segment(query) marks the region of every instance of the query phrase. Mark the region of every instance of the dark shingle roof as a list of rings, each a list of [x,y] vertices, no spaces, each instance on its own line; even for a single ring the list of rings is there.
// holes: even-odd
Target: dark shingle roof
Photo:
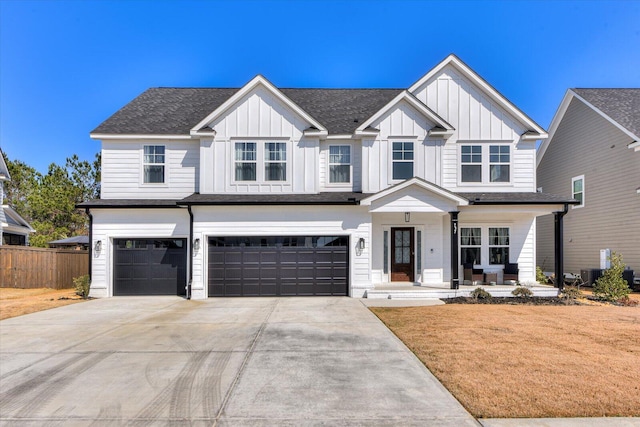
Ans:
[[[179,204],[184,205],[357,205],[362,198],[369,196],[368,194],[349,192],[323,192],[315,194],[202,194],[196,193],[180,201]]]
[[[618,89],[614,88],[603,89],[585,88],[577,88],[572,90],[612,119],[635,135],[640,137],[640,88],[622,88]]]
[[[83,202],[76,205],[77,208],[178,208],[177,204],[178,200],[148,199],[96,199],[84,202]]]
[[[234,88],[150,88],[114,114],[91,132],[98,134],[147,134],[170,135],[188,135],[190,130],[240,89]],[[352,134],[365,120],[373,115],[402,91],[402,89],[279,89],[290,99],[328,129],[330,134]]]
[[[574,204],[579,201],[565,197],[553,194],[533,192],[507,192],[485,193],[474,193],[462,192],[456,194],[469,200],[470,204],[480,205],[484,204],[488,205],[513,204],[560,204],[567,203]]]

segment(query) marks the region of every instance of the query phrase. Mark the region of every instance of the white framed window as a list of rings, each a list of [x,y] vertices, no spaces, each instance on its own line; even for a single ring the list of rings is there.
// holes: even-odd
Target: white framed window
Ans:
[[[461,255],[460,259],[462,264],[468,264],[481,265],[482,234],[482,229],[479,227],[460,227],[460,241]]]
[[[486,146],[479,144],[464,144],[460,145],[460,174],[459,179],[460,183],[481,184],[507,184],[511,182],[511,145],[506,144],[493,144]]]
[[[235,181],[257,181],[257,144],[254,142],[235,142]]]
[[[265,171],[264,180],[267,181],[286,181],[286,158],[287,156],[286,143],[280,142],[266,142],[264,152]]]
[[[489,160],[489,172],[490,182],[510,182],[510,146],[506,145],[492,145],[488,148],[490,149]]]
[[[351,182],[351,145],[329,145],[329,184],[347,184]]]
[[[460,264],[467,264],[471,263],[475,265],[489,264],[490,265],[502,265],[510,263],[510,228],[499,226],[466,226],[460,228]]]
[[[489,239],[488,245],[489,249],[489,264],[505,264],[509,263],[509,227],[489,227],[488,231]]]
[[[254,141],[237,141],[233,143],[232,175],[233,181],[237,183],[250,182],[285,182],[289,173],[287,161],[288,153],[288,146],[287,142],[274,142],[270,141],[266,142]]]
[[[403,180],[411,178],[414,176],[414,142],[392,142],[392,180]]]
[[[143,148],[143,184],[160,184],[165,183],[165,146],[161,145],[145,145]]]
[[[482,182],[482,146],[478,145],[463,145],[461,148],[461,182]]]
[[[578,205],[573,205],[572,208],[578,208],[583,207],[585,202],[585,198],[584,175],[582,175],[577,177],[573,177],[571,183],[572,193],[572,197],[580,202]]]

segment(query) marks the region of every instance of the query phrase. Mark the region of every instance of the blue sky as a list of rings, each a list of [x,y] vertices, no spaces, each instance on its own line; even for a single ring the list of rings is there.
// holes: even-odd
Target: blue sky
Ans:
[[[148,87],[240,87],[257,74],[262,74],[278,87],[408,87],[450,53],[454,53],[542,126],[547,128],[563,95],[568,87],[640,87],[640,1],[410,1],[114,1],[58,1],[0,0],[0,147],[12,159],[20,159],[45,173],[50,162],[61,164],[74,153],[89,160],[100,150],[99,142],[89,139],[89,132]]]

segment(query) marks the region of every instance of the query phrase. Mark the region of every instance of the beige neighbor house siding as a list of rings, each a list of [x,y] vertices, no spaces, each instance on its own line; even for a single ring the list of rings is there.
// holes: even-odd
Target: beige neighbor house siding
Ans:
[[[570,208],[564,220],[564,272],[575,273],[584,268],[599,268],[600,249],[608,248],[622,255],[626,264],[638,274],[640,270],[640,194],[636,191],[640,185],[640,154],[628,148],[631,139],[611,123],[577,98],[573,98],[537,168],[537,181],[543,192],[571,196],[571,182],[573,177],[584,175],[584,207]],[[547,271],[552,271],[554,263],[553,215],[538,217],[537,236],[537,264]]]

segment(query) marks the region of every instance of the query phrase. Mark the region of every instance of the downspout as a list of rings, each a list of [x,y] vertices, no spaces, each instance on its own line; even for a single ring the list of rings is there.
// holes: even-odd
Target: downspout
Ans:
[[[89,260],[88,267],[89,283],[91,283],[92,275],[92,263],[93,243],[92,239],[93,235],[93,218],[89,208],[86,208],[85,211],[89,218],[89,237],[88,254]]]
[[[188,282],[186,288],[186,299],[189,300],[191,299],[191,291],[193,276],[193,256],[194,258],[193,249],[193,213],[191,207],[191,205],[187,205],[187,207],[190,219],[189,232],[189,249],[190,247],[189,256],[189,273]]]
[[[561,292],[564,285],[563,260],[563,218],[568,212],[568,204],[565,202],[563,211],[554,212],[555,247],[554,248],[555,270],[556,285]]]

